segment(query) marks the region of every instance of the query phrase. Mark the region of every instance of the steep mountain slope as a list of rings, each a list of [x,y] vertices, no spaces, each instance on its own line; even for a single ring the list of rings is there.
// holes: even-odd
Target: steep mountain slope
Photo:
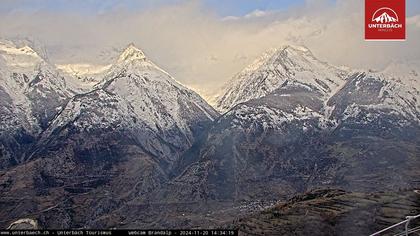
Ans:
[[[140,50],[131,45],[121,54],[117,62],[109,71],[102,82],[96,85],[92,91],[75,96],[71,100],[49,128],[43,135],[45,137],[67,125],[90,133],[96,129],[102,130],[111,129],[113,131],[126,130],[133,130],[153,133],[157,136],[154,144],[150,136],[143,141],[139,140],[147,151],[157,155],[162,152],[161,143],[165,143],[172,148],[184,149],[191,145],[197,132],[202,128],[200,123],[211,121],[218,116],[216,112],[202,99],[198,95],[179,84],[172,77],[148,60]]]
[[[344,86],[328,100],[327,104],[331,109],[330,118],[340,121],[340,125],[336,129],[343,129],[343,126],[350,125],[349,130],[364,132],[363,130],[375,132],[371,135],[398,136],[401,138],[410,138],[415,136],[414,130],[405,130],[406,127],[415,127],[419,126],[420,114],[420,104],[419,100],[420,91],[418,85],[419,78],[416,76],[411,77],[407,76],[403,80],[391,74],[358,72],[350,76]]]
[[[36,74],[35,68],[39,66],[40,63],[45,62],[44,58],[43,58],[35,51],[30,46],[26,45],[19,47],[12,42],[7,40],[0,40],[0,49],[2,57],[5,63],[11,71],[18,73],[31,74]]]
[[[216,107],[220,110],[225,111],[240,103],[267,95],[277,89],[282,87],[286,83],[295,83],[320,93],[323,96],[327,96],[335,91],[344,82],[344,78],[347,73],[345,69],[338,68],[321,61],[314,57],[310,50],[305,47],[288,45],[268,51],[241,72],[233,77],[226,87],[223,95],[219,97],[216,103]]]
[[[101,65],[81,64],[58,64],[60,65],[56,65],[58,69],[62,70],[64,72],[77,77],[81,78],[82,80],[95,81],[103,75],[101,74],[106,73],[106,71],[113,65]]]
[[[0,169],[21,162],[25,151],[40,133],[60,110],[62,107],[74,93],[67,88],[65,79],[59,75],[53,66],[52,66],[35,52],[31,47],[25,46],[19,48],[11,42],[7,41],[0,41],[0,75],[1,113],[2,123],[0,126],[1,135],[0,148]]]
[[[9,200],[0,213],[3,218],[19,218],[25,215],[33,216],[47,227],[58,228],[81,227],[100,227],[101,217],[106,217],[109,212],[123,206],[130,200],[139,198],[168,181],[168,176],[179,156],[191,146],[209,123],[217,117],[218,113],[196,94],[178,83],[169,75],[145,57],[144,53],[133,45],[129,45],[121,54],[119,58],[106,74],[103,80],[95,86],[91,91],[73,96],[49,125],[42,133],[40,139],[33,145],[25,163],[2,174],[0,181],[5,198],[12,199],[22,196],[33,196],[23,201],[14,203]],[[24,177],[14,176],[15,171],[29,173]],[[11,215],[10,207],[17,209]],[[63,220],[58,220],[54,215],[59,215]],[[79,209],[81,201],[84,207]]]
[[[293,199],[289,216],[304,220],[307,215],[293,215],[309,208],[309,217],[317,223],[305,227],[298,224],[287,224],[288,230],[298,233],[307,232],[324,220],[329,221],[319,226],[332,233],[354,222],[351,214],[358,209],[379,209],[368,192],[394,192],[398,189],[410,189],[418,187],[420,142],[419,76],[416,68],[393,65],[382,72],[354,71],[339,68],[320,61],[307,49],[302,47],[286,46],[267,54],[235,77],[225,94],[219,101],[218,108],[226,112],[221,116],[195,93],[181,85],[146,57],[143,52],[130,44],[104,74],[104,78],[88,90],[80,91],[67,99],[67,81],[54,80],[48,66],[42,67],[28,80],[21,74],[7,78],[0,88],[1,116],[8,122],[4,129],[21,130],[19,142],[27,144],[13,165],[6,165],[0,172],[0,228],[22,218],[35,219],[43,228],[181,228],[218,226],[233,218],[318,187],[340,188],[344,190],[318,191]],[[245,233],[261,232],[274,233],[282,229],[272,228],[268,219],[261,222],[251,216],[236,224]],[[0,66],[0,76],[9,74],[11,66]],[[277,213],[273,214],[268,209],[268,217],[277,223]],[[381,224],[371,224],[361,234],[376,228]],[[334,206],[335,211],[319,209],[325,206]],[[9,92],[17,89],[21,92],[19,97]],[[392,193],[392,199],[400,199],[399,193]],[[268,229],[259,229],[252,224],[267,226]],[[354,208],[346,207],[351,203],[361,204]],[[349,221],[340,221],[341,217],[351,217]],[[0,65],[5,65],[9,62],[4,57]],[[364,198],[371,199],[366,208]],[[380,205],[387,199],[379,199]],[[391,217],[400,217],[392,212]],[[345,191],[360,192],[354,194]]]
[[[313,84],[312,77],[300,80],[294,77],[286,78],[281,86],[264,96],[237,104],[217,120],[208,131],[207,135],[188,152],[180,161],[177,174],[161,195],[168,196],[170,191],[172,199],[182,199],[228,201],[251,201],[255,199],[275,200],[290,197],[297,193],[319,186],[338,186],[350,191],[355,190],[362,191],[389,190],[399,187],[414,187],[418,184],[415,180],[420,174],[416,168],[420,163],[418,157],[420,149],[419,96],[417,73],[410,73],[411,77],[400,77],[388,72],[375,73],[365,72],[354,72],[347,76],[339,86],[329,92]],[[255,74],[251,73],[248,78],[240,78],[237,88],[246,88]],[[304,59],[293,56],[283,60],[290,64],[298,64]],[[266,85],[261,83],[261,87],[254,87],[254,94],[265,93]],[[277,82],[284,79],[282,75],[277,77]],[[236,91],[237,94],[246,93],[249,89],[245,91]]]

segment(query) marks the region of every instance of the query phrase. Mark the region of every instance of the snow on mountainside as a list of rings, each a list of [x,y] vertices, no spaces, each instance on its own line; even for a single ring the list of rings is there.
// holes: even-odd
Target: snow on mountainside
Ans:
[[[48,126],[50,122],[74,93],[68,87],[64,78],[59,75],[54,66],[45,61],[36,51],[27,45],[19,47],[9,41],[0,41],[0,105],[0,117],[2,121],[0,125],[0,168],[19,163],[28,147],[35,141],[37,136]]]
[[[65,79],[67,83],[68,88],[78,94],[84,93],[90,91],[98,83],[102,80],[108,70],[112,65],[100,66],[102,65],[80,64],[58,64],[60,65],[55,65],[60,73]]]
[[[66,73],[79,77],[92,77],[98,75],[99,75],[105,72],[109,69],[111,65],[103,65],[81,64],[57,64],[56,67]]]
[[[353,118],[357,117],[361,114],[366,117],[365,122],[372,120],[374,116],[381,117],[385,117],[389,115],[394,115],[398,117],[398,122],[402,125],[407,121],[419,124],[420,120],[420,91],[419,87],[420,79],[418,75],[411,70],[406,70],[405,65],[392,68],[390,67],[384,71],[378,72],[359,71],[354,73],[347,78],[346,83],[326,104],[331,107],[333,116],[343,119]],[[341,104],[338,107],[336,103]]]
[[[396,80],[400,80],[401,82],[417,89],[418,90],[420,90],[420,83],[418,82],[420,75],[420,62],[409,62],[403,63],[399,62],[401,63],[391,63],[381,72],[388,75],[392,77]]]
[[[90,89],[97,83],[101,81],[105,74],[112,65],[104,65],[82,64],[57,64],[56,66],[59,71],[64,75],[72,79],[73,84],[74,82],[74,87],[83,90],[81,91],[86,91]]]
[[[131,200],[143,200],[145,195],[167,182],[174,167],[182,154],[189,149],[196,140],[201,137],[207,127],[220,115],[197,94],[182,85],[148,59],[142,51],[130,44],[122,53],[112,66],[106,71],[103,79],[88,91],[72,95],[64,103],[57,107],[52,102],[36,104],[30,108],[42,108],[44,104],[51,104],[51,108],[56,108],[56,112],[49,122],[42,124],[40,134],[13,138],[0,132],[0,170],[8,174],[0,176],[0,188],[6,197],[20,196],[30,200],[30,204],[25,202],[21,211],[11,213],[9,209],[19,207],[11,202],[10,208],[0,209],[0,217],[18,219],[23,215],[34,213],[37,217],[50,212],[56,214],[55,209],[61,208],[62,199],[72,199],[70,206],[81,210],[76,212],[65,212],[63,217],[52,217],[61,223],[56,225],[50,221],[51,217],[45,217],[46,227],[69,228],[78,226],[73,219],[79,218],[89,227],[99,227],[97,220],[106,214],[128,206]],[[40,91],[37,97],[31,97],[30,101],[49,99],[61,101],[60,97],[46,92],[52,87],[47,82],[60,84],[61,78],[38,75],[30,79],[22,85]],[[50,204],[59,206],[52,211],[43,211],[39,214],[39,209],[51,208]],[[84,202],[84,208],[77,207],[79,200]],[[61,224],[63,218],[72,219],[67,223]],[[11,184],[3,188],[2,183]],[[16,175],[17,171],[26,175]],[[56,94],[61,94],[59,88]],[[0,103],[4,101],[2,96]]]
[[[251,199],[274,199],[321,186],[339,186],[352,191],[356,189],[367,191],[374,189],[393,189],[403,186],[417,186],[413,180],[417,178],[418,153],[416,146],[418,142],[420,122],[419,101],[420,101],[418,68],[405,65],[392,65],[382,72],[358,71],[338,68],[319,61],[306,48],[286,46],[266,54],[235,77],[218,103],[218,109],[227,110],[207,131],[203,140],[181,159],[178,175],[168,186],[162,195],[169,194],[185,201],[205,199],[228,201],[245,201]]]
[[[0,81],[0,86],[7,94],[10,98],[10,102],[25,114],[27,120],[31,122],[34,129],[39,125],[44,125],[57,111],[65,100],[74,94],[67,89],[66,82],[64,78],[60,76],[53,65],[51,65],[38,55],[33,49],[26,45],[18,48],[14,43],[7,41],[0,41],[0,56],[4,62],[0,64],[2,72],[2,77]]]
[[[268,51],[241,72],[233,77],[226,88],[222,96],[218,98],[216,106],[220,111],[225,111],[240,103],[257,98],[262,97],[283,86],[285,82],[297,83],[312,90],[316,90],[324,96],[328,96],[332,93],[344,83],[344,78],[348,72],[344,69],[335,67],[319,60],[313,56],[310,50],[305,47],[288,45]]]
[[[407,99],[402,102],[410,104],[415,108],[411,109],[412,113],[417,112],[417,118],[420,119],[419,115],[420,113],[420,98],[419,100],[420,92],[420,63],[416,63],[394,63],[388,66],[382,73],[386,75],[391,78],[395,85],[394,93],[394,97],[399,97],[402,101],[405,97]]]
[[[411,189],[417,186],[419,160],[417,148],[419,133],[419,84],[418,67],[409,65],[392,65],[382,72],[356,71],[336,67],[317,60],[306,47],[287,46],[270,51],[236,76],[219,101],[219,109],[228,111],[221,116],[196,93],[185,87],[147,58],[143,52],[131,44],[126,48],[109,68],[102,72],[97,84],[80,81],[71,76],[65,77],[45,60],[38,61],[36,50],[5,44],[8,48],[0,51],[0,121],[0,187],[5,199],[12,199],[0,211],[0,218],[13,220],[33,215],[47,228],[74,228],[153,227],[180,211],[190,213],[192,218],[171,219],[168,225],[175,228],[180,226],[200,227],[211,221],[221,222],[218,209],[250,203],[282,200],[314,188],[323,187],[343,188],[347,191],[384,191],[400,188]],[[148,211],[146,215],[137,212]],[[76,91],[73,87],[83,88]]]
[[[181,85],[167,73],[146,58],[143,52],[131,44],[122,53],[116,62],[107,72],[103,80],[95,86],[92,91],[74,96],[44,135],[44,139],[55,130],[67,125],[71,125],[78,129],[90,132],[97,130],[108,129],[119,131],[130,130],[137,133],[137,138],[149,132],[148,138],[142,137],[145,143],[151,143],[157,140],[151,137],[158,137],[165,142],[180,148],[187,148],[193,141],[195,129],[200,122],[213,120],[218,116],[217,112],[211,107],[197,94]],[[151,144],[148,151],[155,153],[159,152],[158,146],[163,144]]]
[[[180,84],[166,72],[157,66],[145,56],[143,52],[135,47],[132,43],[124,51],[118,59],[116,64],[112,66],[102,82],[95,86],[97,88],[103,88],[118,94],[132,104],[136,113],[146,121],[147,120],[151,126],[155,125],[169,129],[175,125],[184,128],[186,124],[181,120],[186,116],[194,114],[183,114],[183,109],[198,109],[199,113],[203,113],[208,119],[214,119],[217,114],[199,95]],[[165,118],[160,115],[169,115],[169,119],[177,124],[171,124],[169,120],[165,121]],[[145,112],[150,114],[154,114],[151,116],[145,116]]]
[[[290,100],[289,87],[300,87],[310,93],[315,93],[314,99],[318,99],[325,104],[316,111],[316,115],[322,115],[325,119],[329,119],[332,113],[349,116],[355,116],[360,113],[360,108],[373,109],[384,112],[391,111],[398,113],[410,120],[419,121],[420,101],[419,97],[420,87],[418,69],[418,65],[407,63],[394,63],[388,66],[385,70],[378,72],[362,71],[336,67],[320,61],[305,47],[289,46],[283,46],[282,48],[270,50],[234,77],[225,90],[223,95],[218,98],[217,108],[222,111],[226,111],[241,103],[246,103],[256,99],[262,104],[253,103],[265,109],[270,109],[263,105],[264,101],[281,99],[285,104]],[[289,112],[288,117],[295,112],[282,107],[282,112]],[[337,98],[341,96],[340,107],[336,107]],[[303,106],[304,110],[310,107]],[[304,115],[310,115],[312,111]],[[267,96],[265,99],[258,99]]]
[[[30,42],[22,41],[13,42],[8,40],[0,40],[0,58],[4,61],[0,66],[11,75],[12,73],[23,74],[30,79],[30,78],[35,77],[42,68],[48,68],[48,70],[54,73],[56,77],[64,78],[66,89],[75,93],[87,92],[90,89],[103,78],[105,72],[109,69],[110,65],[102,66],[98,66],[82,64],[56,65],[51,64],[44,58],[47,58],[46,52],[39,52],[31,47]],[[22,84],[24,82],[18,82]]]
[[[24,73],[31,74],[35,73],[36,68],[44,61],[33,49],[26,45],[22,47],[16,46],[13,42],[2,40],[0,43],[0,54],[3,59],[6,66],[12,71],[18,73]]]
[[[416,71],[416,70],[411,68],[407,70],[402,66],[398,66],[400,68],[398,73],[395,73],[397,69],[396,66],[393,72],[390,66],[377,77],[382,79],[384,81],[384,85],[381,90],[379,96],[383,97],[383,102],[382,102],[384,106],[403,114],[404,116],[409,118],[418,122],[420,122],[420,77]]]
[[[9,160],[13,156],[21,156],[26,148],[22,147],[19,154],[14,153],[13,147],[21,145],[11,143],[7,140],[16,140],[16,143],[30,143],[38,139],[38,135],[42,135],[41,140],[48,140],[53,131],[67,125],[71,125],[86,132],[103,129],[129,130],[133,132],[144,133],[142,138],[149,150],[157,155],[161,150],[161,140],[177,148],[185,149],[190,145],[205,123],[214,120],[219,114],[197,94],[180,84],[166,72],[147,59],[143,52],[130,44],[121,54],[114,64],[94,78],[99,81],[83,81],[58,69],[44,60],[32,49],[28,46],[17,47],[13,42],[2,41],[0,55],[0,94],[2,102],[1,116],[4,121],[1,125],[3,143],[0,147],[1,151],[7,155]],[[8,163],[0,163],[0,166],[8,166]],[[22,134],[29,137],[22,140]],[[13,159],[10,163],[20,162]],[[152,141],[147,139],[152,137],[156,138]]]

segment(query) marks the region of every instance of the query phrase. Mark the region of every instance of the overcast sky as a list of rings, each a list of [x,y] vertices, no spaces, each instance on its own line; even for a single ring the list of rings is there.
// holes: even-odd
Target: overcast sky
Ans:
[[[146,53],[150,59],[173,75],[178,81],[197,89],[206,94],[214,92],[233,75],[250,63],[260,54],[270,48],[288,44],[307,45],[319,59],[338,65],[345,65],[353,67],[381,69],[393,61],[420,61],[420,0],[407,0],[408,25],[407,34],[408,39],[404,42],[365,42],[363,38],[364,0],[234,0],[228,1],[212,0],[192,1],[170,0],[125,0],[121,1],[111,0],[1,0],[0,9],[0,38],[28,37],[43,43],[47,49],[51,61],[55,63],[87,63],[102,64],[108,62],[117,49],[133,42]]]

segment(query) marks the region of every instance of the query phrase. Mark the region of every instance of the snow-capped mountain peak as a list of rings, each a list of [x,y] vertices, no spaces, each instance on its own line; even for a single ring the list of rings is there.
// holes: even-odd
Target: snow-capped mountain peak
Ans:
[[[348,73],[340,68],[328,64],[317,59],[308,48],[301,46],[286,45],[273,49],[269,50],[238,74],[234,76],[227,86],[223,95],[217,99],[217,107],[223,111],[227,110],[240,103],[253,99],[262,97],[283,86],[288,83],[295,84],[314,90],[326,97],[327,97],[344,83],[344,75]]]
[[[272,59],[276,59],[273,57],[277,54],[288,54],[289,56],[294,54],[295,56],[305,54],[313,57],[312,53],[309,49],[304,46],[286,45],[276,48],[272,48],[263,53],[262,55],[255,60],[242,71],[241,73],[246,72],[251,72],[256,70],[260,68],[262,66],[272,63],[274,62],[269,60]]]
[[[34,49],[27,45],[25,45],[22,47],[18,47],[13,43],[9,41],[0,41],[0,51],[1,51],[6,54],[11,55],[24,55],[40,58],[40,57]]]
[[[384,13],[373,20],[374,21],[378,23],[380,23],[378,22],[382,23],[397,22],[397,19],[393,17],[390,16],[390,15],[385,12]]]
[[[15,72],[26,73],[34,71],[39,65],[41,63],[45,62],[43,58],[39,56],[37,52],[29,46],[25,45],[21,47],[16,46],[13,42],[2,40],[0,42],[0,55],[3,59],[6,65]]]
[[[117,61],[117,63],[119,63],[130,62],[139,60],[142,61],[146,59],[146,57],[142,50],[139,49],[132,43],[127,46],[127,47],[120,55]]]
[[[195,141],[196,129],[201,129],[202,122],[210,122],[218,116],[217,112],[202,99],[199,95],[180,84],[171,76],[145,57],[144,53],[131,43],[120,55],[119,59],[107,71],[102,81],[95,85],[92,91],[73,97],[47,131],[42,135],[46,138],[56,130],[68,124],[72,125],[77,129],[92,132],[99,130],[112,130],[116,133],[121,132],[128,132],[129,139],[135,139],[147,151],[157,156],[164,156],[170,160],[175,156],[168,152],[164,155],[157,147],[161,144],[156,140],[163,140],[171,146],[184,150]]]
[[[109,67],[109,69],[104,72],[104,76],[103,80],[94,86],[97,88],[101,87],[105,84],[117,77],[128,77],[132,78],[144,76],[152,80],[160,80],[168,82],[173,84],[178,87],[180,86],[178,81],[177,81],[165,71],[158,66],[153,62],[146,57],[142,50],[138,48],[131,43],[123,50],[115,63]]]

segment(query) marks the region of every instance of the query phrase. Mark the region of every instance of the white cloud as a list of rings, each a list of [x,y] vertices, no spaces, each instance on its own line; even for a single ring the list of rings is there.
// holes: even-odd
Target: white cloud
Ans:
[[[364,1],[355,1],[339,0],[334,5],[326,1],[308,0],[304,6],[293,8],[287,11],[268,12],[256,11],[242,17],[220,19],[214,12],[206,9],[197,1],[139,11],[134,11],[120,7],[97,15],[88,15],[73,13],[58,13],[42,11],[30,12],[16,12],[0,15],[0,37],[25,36],[33,37],[45,43],[50,53],[50,59],[59,63],[104,63],[116,49],[133,42],[144,50],[149,57],[183,83],[201,90],[208,94],[217,88],[268,48],[281,46],[286,43],[307,45],[320,58],[335,64],[362,67],[382,68],[392,61],[420,60],[420,48],[418,44],[420,37],[419,16],[408,17],[408,40],[404,42],[366,42],[363,38],[363,8]]]
[[[417,16],[414,16],[407,18],[407,24],[414,26],[418,28],[420,28],[420,15],[415,15]]]

